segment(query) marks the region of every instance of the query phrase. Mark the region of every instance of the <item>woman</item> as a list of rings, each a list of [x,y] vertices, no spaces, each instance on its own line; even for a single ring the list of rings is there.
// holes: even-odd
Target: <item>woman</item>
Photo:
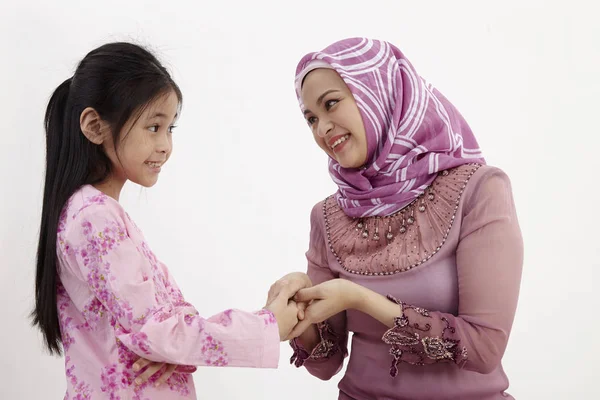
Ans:
[[[420,77],[403,54],[391,44],[374,40],[355,38],[334,43],[322,51],[305,55],[297,67],[296,87],[301,109],[317,143],[329,156],[329,172],[340,190],[315,206],[312,212],[307,277],[297,273],[287,276],[272,287],[271,296],[288,286],[301,287],[294,300],[308,304],[305,315],[291,333],[294,365],[306,367],[311,374],[327,381],[340,370],[347,355],[347,337],[353,331],[352,350],[344,377],[339,384],[339,399],[507,399],[508,380],[501,365],[516,309],[522,269],[523,246],[508,177],[498,168],[486,166],[470,127],[453,105],[438,91]]]

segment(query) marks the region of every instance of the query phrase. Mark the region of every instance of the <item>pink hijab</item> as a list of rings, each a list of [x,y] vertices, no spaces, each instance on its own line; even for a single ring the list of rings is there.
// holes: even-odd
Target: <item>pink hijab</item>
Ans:
[[[311,71],[318,68],[333,68],[345,82],[354,96],[365,126],[368,151],[367,163],[361,169],[347,169],[342,167],[333,159],[329,159],[329,171],[339,189],[336,195],[337,202],[349,217],[387,216],[403,208],[424,192],[439,172],[467,163],[485,163],[477,142],[467,123],[454,106],[436,89],[420,77],[401,51],[390,43],[363,38],[352,38],[339,41],[321,51],[307,54],[299,62],[296,73],[296,93],[300,101],[300,89],[305,76]]]

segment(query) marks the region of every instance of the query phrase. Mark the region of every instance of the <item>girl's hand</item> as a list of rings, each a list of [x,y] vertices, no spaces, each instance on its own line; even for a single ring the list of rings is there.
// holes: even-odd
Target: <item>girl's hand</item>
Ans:
[[[277,322],[281,341],[284,341],[298,322],[299,312],[296,302],[288,298],[287,293],[282,291],[278,296],[271,301],[271,303],[264,308],[272,312]]]
[[[289,298],[293,297],[300,289],[311,287],[312,283],[308,275],[302,272],[294,272],[286,275],[271,285],[268,295],[266,306],[269,306],[273,301],[276,298],[282,293]],[[298,311],[297,319],[304,320],[304,314],[307,304],[305,303],[297,303]]]
[[[300,290],[294,297],[295,301],[309,304],[304,313],[304,319],[297,324],[289,335],[289,340],[299,336],[313,324],[322,322],[335,315],[345,310],[353,308],[360,302],[361,290],[360,286],[344,279],[333,279],[312,287]]]
[[[133,371],[138,372],[146,368],[134,381],[136,385],[141,385],[148,381],[152,377],[159,372],[163,371],[158,379],[154,382],[154,386],[157,387],[165,383],[171,376],[174,372],[188,373],[192,373],[197,369],[194,367],[190,367],[151,361],[140,357],[133,365]]]

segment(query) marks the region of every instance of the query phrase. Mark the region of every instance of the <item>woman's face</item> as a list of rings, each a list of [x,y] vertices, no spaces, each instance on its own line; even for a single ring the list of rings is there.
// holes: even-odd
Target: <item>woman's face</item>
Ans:
[[[312,131],[315,141],[330,157],[334,159],[344,168],[360,168],[366,163],[368,150],[365,130],[361,115],[353,95],[345,83],[335,70],[320,68],[312,71],[306,76],[301,91],[301,98],[304,105],[304,116]]]

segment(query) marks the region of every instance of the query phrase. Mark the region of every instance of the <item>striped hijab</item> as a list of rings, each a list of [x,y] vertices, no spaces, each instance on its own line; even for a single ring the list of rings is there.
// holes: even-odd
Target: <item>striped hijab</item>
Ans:
[[[296,72],[296,90],[299,101],[302,81],[309,72],[317,68],[332,68],[339,74],[352,92],[360,111],[365,127],[368,151],[367,162],[361,169],[343,168],[333,159],[329,159],[329,171],[339,189],[336,195],[337,202],[347,215],[353,217],[383,216],[392,214],[406,206],[418,196],[432,183],[438,172],[467,163],[485,163],[476,140],[466,121],[452,104],[436,89],[420,77],[401,51],[389,43],[365,38],[353,38],[336,42],[320,52],[309,53],[299,62]]]

